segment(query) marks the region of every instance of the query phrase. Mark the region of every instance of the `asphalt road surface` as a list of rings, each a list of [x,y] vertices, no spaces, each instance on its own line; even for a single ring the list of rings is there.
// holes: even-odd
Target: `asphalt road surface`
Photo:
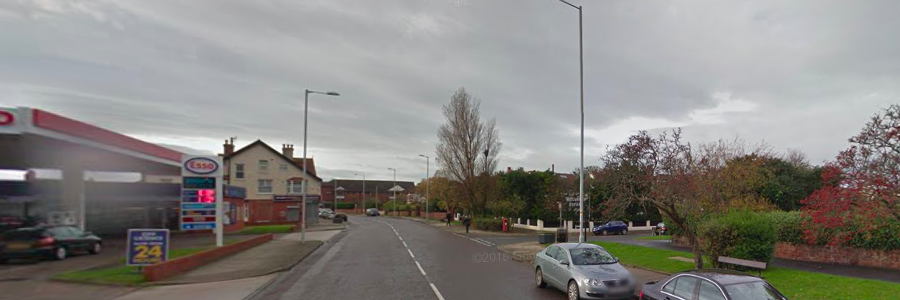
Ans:
[[[515,261],[492,245],[467,238],[418,222],[408,220],[377,217],[351,217],[352,226],[340,240],[321,249],[306,259],[292,271],[282,276],[262,292],[256,295],[255,299],[275,300],[280,299],[438,299],[442,300],[465,299],[566,299],[566,294],[553,288],[541,289],[535,287],[530,265]]]

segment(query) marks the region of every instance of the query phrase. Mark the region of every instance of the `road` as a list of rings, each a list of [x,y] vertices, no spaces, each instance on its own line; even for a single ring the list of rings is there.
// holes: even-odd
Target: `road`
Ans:
[[[566,299],[566,294],[553,288],[541,289],[534,287],[531,266],[515,261],[489,244],[459,236],[423,223],[403,219],[383,218],[351,217],[352,225],[344,237],[308,258],[290,273],[274,283],[255,298],[268,300],[285,299],[321,299],[326,298],[349,299],[375,298],[382,299]]]

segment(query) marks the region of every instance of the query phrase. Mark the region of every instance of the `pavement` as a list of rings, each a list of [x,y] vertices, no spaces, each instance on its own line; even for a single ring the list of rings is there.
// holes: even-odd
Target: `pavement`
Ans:
[[[273,274],[269,275],[233,280],[204,283],[179,285],[159,286],[142,289],[115,299],[118,300],[158,300],[163,299],[172,300],[189,299],[193,300],[202,299],[233,300],[241,300],[255,292],[261,286],[272,280],[276,275]]]
[[[324,245],[290,271],[284,273],[265,289],[248,299],[255,300],[306,299],[336,298],[341,299],[361,299],[366,298],[391,299],[566,299],[566,293],[552,288],[543,289],[535,287],[532,267],[528,264],[517,261],[498,249],[496,245],[479,238],[444,230],[426,223],[400,218],[350,216],[351,226],[337,242]],[[641,270],[635,276],[647,276]]]

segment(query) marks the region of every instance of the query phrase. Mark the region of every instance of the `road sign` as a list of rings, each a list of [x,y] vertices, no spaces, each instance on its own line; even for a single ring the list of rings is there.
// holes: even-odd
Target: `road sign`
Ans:
[[[169,243],[169,229],[128,229],[128,240],[126,256],[126,264],[129,266],[148,266],[166,261],[168,257]]]

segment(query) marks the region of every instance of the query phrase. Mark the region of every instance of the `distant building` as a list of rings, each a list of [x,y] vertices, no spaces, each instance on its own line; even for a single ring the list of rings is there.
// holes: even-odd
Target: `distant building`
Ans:
[[[335,199],[335,182],[338,188],[343,188],[343,190],[337,192],[337,198],[341,198],[336,202],[344,202],[357,203],[361,205],[364,198],[368,201],[372,201],[378,198],[378,203],[386,203],[394,193],[389,191],[394,185],[393,180],[365,180],[365,194],[363,194],[363,180],[355,179],[334,179],[322,184],[322,202],[327,208]],[[397,181],[396,184],[404,190],[397,193],[397,201],[407,202],[408,198],[416,193],[415,188],[415,183],[406,181]]]
[[[249,217],[248,224],[299,223],[301,197],[303,193],[302,182],[307,181],[307,220],[311,223],[319,222],[317,208],[321,200],[322,179],[317,176],[315,170],[315,164],[312,158],[307,158],[307,167],[308,173],[303,173],[303,159],[293,157],[294,145],[282,145],[281,153],[260,140],[254,142],[234,152],[233,140],[226,140],[224,146],[225,182],[232,185],[246,188],[246,203]]]

